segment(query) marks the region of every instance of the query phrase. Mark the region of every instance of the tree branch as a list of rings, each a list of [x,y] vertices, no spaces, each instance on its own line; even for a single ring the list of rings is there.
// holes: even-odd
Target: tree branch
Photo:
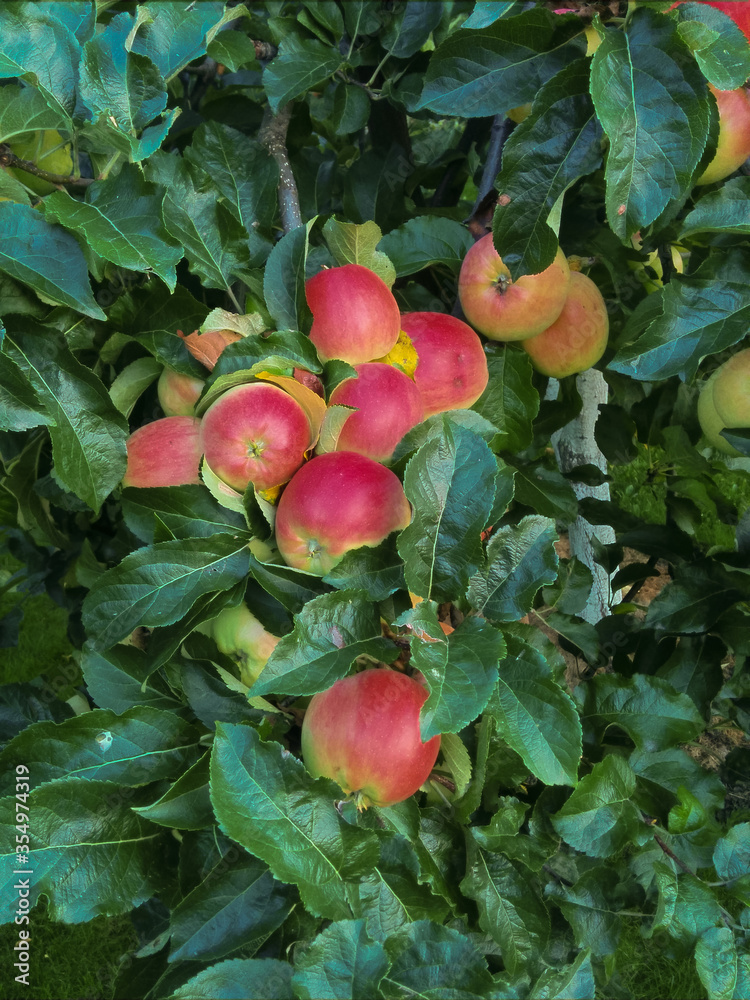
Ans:
[[[466,223],[475,240],[480,239],[490,228],[497,199],[497,193],[494,187],[495,181],[500,170],[504,145],[516,124],[504,115],[497,114],[493,120],[485,163],[474,207]]]
[[[258,136],[259,141],[275,159],[279,167],[280,175],[278,195],[282,226],[285,234],[303,224],[298,192],[285,143],[286,136],[292,110],[292,102],[290,102],[275,115],[267,108]]]
[[[44,170],[32,162],[19,158],[8,145],[3,142],[0,146],[0,167],[10,167],[19,168],[28,173],[55,185],[61,189],[65,186],[74,186],[85,187],[90,185],[94,182],[94,178],[77,177],[70,175],[61,175]]]

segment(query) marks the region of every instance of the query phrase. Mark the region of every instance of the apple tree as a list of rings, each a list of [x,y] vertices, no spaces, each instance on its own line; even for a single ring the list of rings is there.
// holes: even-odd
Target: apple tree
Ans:
[[[697,992],[728,1000],[750,993],[750,444],[747,370],[715,398],[721,421],[705,436],[696,409],[702,385],[743,349],[750,318],[750,179],[737,162],[708,184],[703,174],[747,128],[715,95],[741,89],[750,75],[750,50],[738,4],[475,2],[471,0],[269,0],[261,2],[3,2],[0,24],[0,536],[14,570],[0,577],[10,611],[0,622],[0,648],[17,642],[25,597],[45,591],[66,610],[74,657],[38,677],[17,677],[1,687],[3,921],[16,919],[15,871],[31,859],[31,905],[44,896],[52,919],[72,923],[132,912],[143,943],[113,988],[118,997],[517,998],[617,996],[622,934],[633,925],[673,961],[694,964]],[[305,282],[328,269],[356,263],[386,282],[402,311],[460,315],[456,282],[467,250],[489,231],[513,281],[544,271],[559,252],[596,283],[606,302],[611,336],[596,366],[558,380],[538,373],[520,344],[484,340],[489,383],[472,406],[433,413],[402,436],[387,464],[410,502],[410,523],[375,546],[354,547],[323,576],[286,566],[273,543],[277,492],[227,489],[208,465],[182,485],[124,485],[129,434],[186,405],[188,423],[233,387],[264,378],[314,397],[332,435],[346,408],[329,397],[353,373],[350,363],[315,352]],[[335,781],[305,769],[299,732],[310,697],[375,664],[416,677],[426,686],[420,738],[441,737],[439,756],[422,789],[399,803],[361,810]],[[406,337],[386,360],[413,376],[419,353]],[[214,623],[244,606],[251,618],[218,630]],[[156,468],[172,454],[157,435],[151,449]]]

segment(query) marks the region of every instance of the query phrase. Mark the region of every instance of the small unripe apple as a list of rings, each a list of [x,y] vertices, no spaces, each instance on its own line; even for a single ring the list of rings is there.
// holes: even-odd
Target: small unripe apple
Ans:
[[[280,639],[268,632],[243,602],[236,607],[223,610],[218,616],[200,628],[212,636],[219,651],[231,657],[238,664],[240,671],[240,680],[249,687],[254,684]]]
[[[188,416],[169,416],[154,421],[139,428],[131,434],[127,441],[127,468],[122,484],[131,487],[161,487],[201,483],[199,473],[201,453],[200,438],[201,420]]]
[[[750,155],[750,96],[744,87],[729,91],[718,90],[709,84],[709,89],[716,99],[719,112],[719,133],[716,154],[696,182],[697,186],[715,183],[727,177],[738,169]]]
[[[259,492],[287,482],[304,461],[305,454],[311,445],[311,427],[302,406],[280,387],[264,382],[255,382],[234,387],[222,394],[208,409],[203,417],[201,440],[206,461],[219,479],[239,492],[243,492],[251,481]]]
[[[441,740],[439,734],[423,744],[420,737],[419,712],[428,695],[424,686],[405,674],[389,669],[369,669],[338,681],[329,689],[313,697],[305,714],[301,736],[302,757],[308,770],[314,777],[327,777],[336,781],[347,795],[354,795],[359,808],[393,805],[412,796],[429,777],[438,754]]]
[[[559,249],[552,264],[538,275],[527,274],[512,282],[509,270],[495,249],[491,232],[476,242],[467,252],[460,270],[458,288],[462,308],[469,323],[490,339],[502,341],[519,341],[540,333],[554,322],[560,314],[567,295],[570,279],[570,269],[563,252]]]
[[[295,474],[284,490],[278,504],[275,523],[276,543],[282,558],[290,566],[324,577],[350,550],[363,546],[376,546],[393,532],[406,527],[411,518],[411,510],[398,477],[383,465],[355,452],[336,451],[314,457]]]
[[[541,373],[558,379],[585,371],[593,366],[603,355],[608,341],[609,321],[604,299],[595,283],[588,277],[580,272],[572,272],[568,296],[559,317],[543,332],[522,342],[521,346],[529,355],[536,370]]]
[[[482,394],[488,383],[488,365],[482,342],[474,330],[458,318],[438,312],[414,312],[401,315],[402,327],[414,345],[418,358],[414,379],[424,401],[425,417],[448,410],[471,407]]]
[[[358,452],[380,462],[388,462],[397,444],[407,432],[424,418],[424,408],[419,388],[406,374],[389,364],[370,362],[354,366],[358,377],[343,380],[332,392],[329,401],[329,405],[342,405],[359,408],[344,422],[335,450]]]
[[[713,447],[725,454],[736,457],[742,454],[721,435],[723,429],[750,428],[750,349],[745,349],[736,354],[716,370],[703,386],[698,402],[698,418],[705,437]]]
[[[194,408],[205,384],[201,379],[180,373],[166,366],[160,375],[157,385],[159,403],[166,416],[182,415],[193,416]]]
[[[310,337],[321,360],[341,359],[353,365],[385,356],[395,345],[399,335],[399,309],[393,294],[381,278],[368,268],[354,263],[321,271],[306,282],[306,298],[313,315]]]
[[[38,167],[50,173],[71,176],[73,169],[70,143],[65,141],[59,132],[51,129],[15,137],[10,144],[13,151],[19,158],[33,163]],[[46,195],[55,190],[55,185],[44,179],[28,172],[19,167],[9,168],[11,173],[27,187],[40,195]]]

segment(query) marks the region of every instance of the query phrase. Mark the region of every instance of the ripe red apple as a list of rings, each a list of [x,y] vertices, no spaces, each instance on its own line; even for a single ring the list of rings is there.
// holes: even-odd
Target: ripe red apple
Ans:
[[[523,340],[542,332],[559,316],[567,295],[571,272],[563,252],[559,248],[553,263],[539,274],[522,276],[516,281],[512,281],[509,270],[495,249],[491,232],[476,242],[468,251],[461,266],[458,288],[462,308],[469,323],[490,339],[505,341]]]
[[[338,438],[336,451],[354,451],[380,462],[388,462],[401,438],[424,418],[424,407],[418,386],[406,374],[389,364],[372,362],[354,366],[358,377],[343,380],[332,392],[329,401],[329,405],[342,405],[359,408],[345,421]]]
[[[609,321],[604,299],[595,283],[588,277],[580,272],[572,272],[569,292],[560,315],[544,332],[522,342],[521,346],[530,356],[535,369],[544,375],[559,378],[582,372],[593,366],[603,355],[608,341]]]
[[[321,360],[341,359],[353,365],[385,356],[396,343],[400,330],[398,305],[388,286],[371,270],[355,263],[321,271],[306,282],[306,298],[314,317],[310,337]]]
[[[324,577],[352,548],[377,545],[393,532],[406,527],[411,518],[410,507],[398,478],[391,470],[367,457],[351,451],[336,451],[314,457],[295,474],[282,493],[277,509],[275,527],[277,546],[285,562],[291,566]]]
[[[705,437],[713,447],[725,454],[737,457],[742,454],[720,435],[723,429],[750,428],[750,347],[737,353],[715,371],[703,386],[698,402],[698,418]]]
[[[201,379],[180,373],[166,366],[160,375],[157,385],[157,391],[160,405],[166,416],[182,415],[193,416],[195,404],[204,387],[204,383]]]
[[[438,735],[423,744],[420,737],[419,712],[428,695],[424,686],[407,675],[391,669],[369,669],[338,681],[329,689],[313,697],[305,714],[301,735],[302,755],[307,768],[314,777],[324,776],[336,780],[346,794],[354,794],[359,808],[391,805],[409,798],[428,778],[436,760],[442,738]]]
[[[287,482],[303,462],[305,454],[312,444],[310,423],[301,405],[282,389],[267,382],[254,382],[237,386],[226,391],[209,407],[203,417],[201,439],[205,459],[218,478],[237,491],[243,492],[251,481],[259,492]]]
[[[719,134],[716,154],[696,182],[697,185],[706,185],[720,181],[736,171],[750,155],[750,96],[744,87],[729,91],[718,90],[709,84],[709,89],[716,99],[719,112]]]
[[[194,417],[177,415],[164,417],[139,428],[131,434],[127,441],[127,463],[126,472],[122,482],[123,486],[138,487],[158,487],[201,483],[199,473],[201,453],[200,438],[201,421]]]
[[[240,670],[240,680],[249,687],[254,684],[280,639],[267,631],[243,602],[236,607],[223,610],[218,616],[201,626],[199,629],[213,638],[220,652],[225,653],[237,662]]]
[[[482,394],[488,383],[488,366],[482,342],[476,333],[464,322],[447,314],[432,312],[415,312],[401,315],[402,328],[413,343],[419,358],[414,380],[422,396],[426,417],[447,410],[470,407]]]

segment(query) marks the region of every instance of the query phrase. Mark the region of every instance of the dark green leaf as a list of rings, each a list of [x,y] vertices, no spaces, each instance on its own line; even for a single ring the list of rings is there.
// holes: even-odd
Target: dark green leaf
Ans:
[[[725,181],[718,189],[710,191],[702,197],[684,219],[679,232],[680,240],[701,233],[721,233],[750,234],[750,177],[741,176]]]
[[[399,589],[405,589],[404,565],[398,554],[396,536],[391,534],[381,545],[373,547],[367,546],[349,551],[343,558],[325,577],[324,581],[339,590],[363,590],[370,601],[382,601]]]
[[[731,1000],[739,995],[735,992],[738,976],[738,957],[734,934],[729,927],[711,927],[705,930],[696,944],[695,953],[696,970],[707,993],[709,1000]]]
[[[750,76],[750,52],[747,41],[739,27],[728,13],[720,9],[715,9],[707,3],[682,3],[677,8],[680,21],[679,34],[692,51],[704,75],[718,90],[732,90],[742,85]]]
[[[687,636],[682,637],[674,653],[659,669],[656,675],[671,684],[677,691],[688,695],[701,713],[708,717],[711,702],[718,693],[723,683],[721,664],[726,652],[724,644],[717,637],[701,635],[694,638]]]
[[[619,870],[609,866],[601,865],[586,871],[571,887],[563,883],[550,882],[545,893],[558,905],[575,932],[576,942],[588,948],[595,957],[601,958],[613,954],[617,947],[622,928],[622,918],[617,912],[623,908],[622,899],[618,897],[618,886]]]
[[[461,27],[475,29],[487,27],[501,17],[510,16],[518,12],[518,4],[512,0],[480,0],[474,4],[474,10],[463,23]]]
[[[311,222],[304,226],[300,226],[283,236],[273,249],[270,255],[265,269],[263,290],[267,308],[280,330],[308,330],[311,322],[311,314],[305,297],[305,267],[307,259],[309,234],[313,223]]]
[[[575,706],[570,697],[552,678],[551,669],[542,654],[526,643],[508,634],[508,656],[502,664],[497,692],[490,701],[488,711],[496,721],[498,733],[523,760],[531,772],[547,784],[576,784],[582,744],[581,726]]]
[[[469,938],[457,930],[426,920],[414,923],[387,942],[386,950],[392,962],[391,969],[381,982],[381,991],[387,1000],[405,1000],[414,996],[426,1000],[476,1000],[489,994],[493,983],[484,957]]]
[[[520,503],[533,509],[538,515],[570,522],[577,516],[578,504],[572,486],[557,469],[550,469],[540,464],[534,465],[523,465],[517,460],[509,459],[516,470],[515,481],[515,499]]]
[[[470,117],[494,115],[532,100],[542,85],[564,67],[583,54],[583,42],[578,37],[573,44],[567,44],[581,34],[581,24],[574,19],[556,16],[544,9],[535,9],[506,20],[499,20],[489,27],[469,32],[453,32],[434,52],[428,67],[419,108],[427,108],[440,114]]]
[[[90,696],[99,707],[122,713],[136,705],[146,705],[156,708],[174,710],[178,703],[177,699],[160,679],[158,675],[149,676],[148,660],[144,652],[133,646],[118,645],[105,653],[94,652],[87,642],[82,651],[81,668]]]
[[[282,694],[307,695],[328,689],[337,680],[345,676],[356,658],[364,654],[389,662],[398,655],[398,649],[383,637],[377,609],[361,592],[345,591],[322,595],[308,602],[295,618],[295,629],[290,635],[283,637],[272,653],[258,680],[251,689],[251,695]]]
[[[147,5],[149,16],[133,39],[132,50],[151,59],[158,68],[165,80],[170,80],[181,69],[204,53],[208,42],[231,15],[225,14],[225,4],[214,0],[202,0],[198,3],[181,8],[169,3],[153,3]]]
[[[172,829],[185,830],[196,830],[214,825],[214,819],[209,793],[209,755],[205,753],[198,761],[182,773],[159,799],[147,806],[137,807],[136,811],[147,820]]]
[[[265,1000],[295,1000],[291,985],[292,967],[288,963],[274,959],[238,959],[223,961],[196,974],[171,994],[170,1000],[234,1000],[238,997],[261,997]]]
[[[533,370],[528,355],[505,344],[493,343],[486,346],[489,375],[488,387],[472,408],[498,427],[500,431],[492,442],[494,451],[509,451],[517,453],[530,444],[533,436],[532,423],[539,410],[539,395],[532,385]]]
[[[580,59],[565,68],[546,84],[535,98],[531,113],[508,138],[503,149],[502,168],[496,182],[503,195],[503,203],[498,204],[493,221],[493,242],[514,279],[528,273],[539,273],[550,265],[558,252],[559,202],[566,190],[580,178],[595,171],[601,164],[601,129],[589,96],[589,61]]]
[[[241,515],[220,505],[202,485],[186,485],[177,487],[155,487],[146,489],[126,488],[122,494],[123,515],[130,530],[146,544],[154,544],[155,538],[156,516],[169,529],[175,538],[208,537],[215,534],[228,531],[239,533],[248,531]]]
[[[389,969],[390,963],[382,944],[372,939],[367,932],[364,920],[344,920],[332,924],[317,936],[296,962],[293,980],[294,991],[299,1000],[352,1000],[356,997],[366,997],[375,1000],[380,996],[378,984]]]
[[[164,191],[158,191],[155,186],[143,180],[142,175],[134,165],[125,164],[117,177],[100,182],[88,189],[90,193],[87,203],[79,202],[63,191],[53,192],[44,202],[45,217],[83,235],[90,247],[105,259],[130,270],[157,273],[173,292],[176,282],[175,266],[182,257],[182,252],[164,228],[161,219],[161,204]]]
[[[620,757],[609,755],[602,762],[595,764],[590,774],[583,777],[567,802],[552,818],[553,827],[565,841],[578,850],[593,857],[609,857],[631,840],[641,824],[640,815],[630,799],[636,788],[635,776],[627,763]]]
[[[440,21],[443,15],[442,6],[425,0],[408,0],[398,6],[379,37],[380,44],[395,58],[403,59],[412,57],[420,50]]]
[[[638,230],[655,221],[669,205],[672,209],[686,199],[705,148],[711,117],[706,83],[672,21],[643,6],[632,12],[626,31],[607,31],[592,59],[591,90],[597,114],[610,141],[606,167],[606,208],[609,225],[624,243]],[[656,138],[668,135],[668,144]]]
[[[713,856],[714,865],[719,878],[727,882],[731,882],[741,878],[746,878],[750,873],[750,821],[734,825],[717,844]]]
[[[531,609],[535,595],[542,586],[553,582],[557,577],[558,557],[553,543],[557,540],[554,522],[545,517],[529,516],[521,520],[518,524],[501,527],[494,532],[487,547],[487,562],[470,581],[468,595],[471,606],[481,614],[496,622],[517,621]]]
[[[17,364],[4,353],[0,353],[0,430],[9,431],[19,431],[50,423],[39,396],[31,383],[25,376]]]
[[[284,105],[333,75],[341,64],[341,57],[336,49],[327,46],[315,39],[302,39],[290,32],[284,38],[279,47],[279,52],[266,67],[263,74],[263,85],[267,95],[271,109],[275,114]]]
[[[567,966],[554,970],[545,970],[536,982],[528,995],[529,1000],[587,1000],[595,994],[595,984],[591,962],[591,951],[587,949],[580,952],[574,962]]]
[[[115,408],[104,386],[98,377],[74,358],[65,341],[54,329],[41,327],[28,320],[24,325],[25,332],[10,332],[6,339],[10,355],[34,387],[50,419],[55,478],[96,512],[125,473],[127,425],[123,417]]]
[[[33,289],[47,301],[67,306],[95,319],[105,319],[106,315],[97,304],[92,294],[86,264],[80,248],[74,237],[59,226],[50,225],[30,206],[5,202],[0,205],[0,269]]]
[[[214,810],[224,832],[266,863],[280,881],[297,883],[304,903],[310,912],[332,920],[349,919],[351,913],[346,897],[347,883],[365,873],[376,861],[378,854],[377,838],[373,833],[353,827],[342,818],[335,806],[336,785],[324,779],[313,779],[299,761],[277,743],[263,743],[252,727],[219,723],[212,752],[211,771],[211,791]]]
[[[703,561],[675,569],[673,579],[659,592],[649,606],[644,625],[657,631],[680,633],[697,633],[707,631],[725,609],[747,594],[747,585],[741,576],[728,573],[713,562]]]
[[[479,569],[482,559],[481,534],[492,506],[497,465],[489,448],[479,436],[445,420],[443,435],[426,443],[409,462],[404,479],[405,492],[413,507],[412,522],[398,536],[398,550],[404,561],[408,589],[419,596],[440,601],[454,599],[464,593],[473,574]]]
[[[335,86],[333,102],[332,122],[336,135],[347,135],[353,132],[357,132],[364,128],[368,120],[371,106],[369,97],[365,90],[352,84],[348,84],[342,81],[338,81]]]
[[[399,277],[414,273],[434,264],[444,264],[456,272],[474,240],[468,230],[456,221],[438,216],[423,215],[412,219],[390,232],[380,240],[379,247],[391,260]]]
[[[209,537],[169,541],[142,548],[125,557],[122,562],[99,578],[89,592],[84,603],[83,616],[84,624],[93,639],[92,650],[99,651],[106,649],[127,636],[139,625],[151,627],[173,624],[188,612],[198,598],[206,594],[230,589],[247,574],[250,554],[245,539],[236,540],[231,534],[218,534]]]
[[[8,83],[0,88],[0,142],[13,143],[15,137],[39,130],[66,128],[66,117],[48,104],[43,95],[42,91],[32,86]]]

